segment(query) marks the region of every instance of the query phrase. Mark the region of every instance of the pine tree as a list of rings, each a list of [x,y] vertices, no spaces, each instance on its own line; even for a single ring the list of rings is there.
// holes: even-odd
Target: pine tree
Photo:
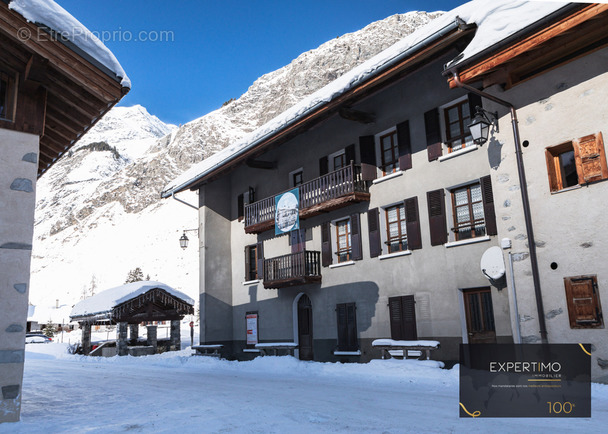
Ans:
[[[55,332],[56,330],[52,320],[49,319],[43,330],[43,331],[46,336],[51,338],[55,336]]]
[[[94,275],[92,275],[92,277],[90,287],[90,296],[94,296],[97,288],[96,276]]]
[[[129,271],[125,284],[144,280],[144,276],[142,271],[140,267],[137,267],[133,270]]]

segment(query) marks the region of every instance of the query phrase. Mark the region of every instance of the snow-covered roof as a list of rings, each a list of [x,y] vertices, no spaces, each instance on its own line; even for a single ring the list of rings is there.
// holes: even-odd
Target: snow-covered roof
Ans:
[[[47,323],[49,320],[57,324],[70,323],[70,318],[71,306],[67,305],[62,305],[58,307],[41,305],[30,305],[28,309],[28,321],[35,321],[41,324]]]
[[[167,197],[174,193],[187,188],[192,184],[268,138],[276,134],[303,117],[388,68],[396,59],[400,59],[414,52],[430,39],[452,25],[459,19],[468,24],[476,24],[477,30],[472,40],[461,54],[447,65],[454,68],[512,35],[541,20],[545,17],[564,7],[568,3],[562,2],[495,0],[474,0],[450,11],[417,30],[388,48],[307,97],[245,137],[195,165],[167,185],[162,193],[162,197]]]
[[[70,41],[85,53],[113,72],[117,77],[122,79],[120,84],[124,87],[131,88],[131,83],[124,70],[112,52],[91,32],[87,28],[64,9],[52,0],[12,0],[9,4],[9,8],[15,11],[24,17],[27,21],[32,22],[40,26],[48,27]]]
[[[126,301],[157,288],[161,289],[189,304],[194,306],[194,300],[185,294],[163,283],[155,281],[138,281],[106,290],[84,300],[76,304],[70,313],[70,317],[92,316],[110,312],[115,307]]]

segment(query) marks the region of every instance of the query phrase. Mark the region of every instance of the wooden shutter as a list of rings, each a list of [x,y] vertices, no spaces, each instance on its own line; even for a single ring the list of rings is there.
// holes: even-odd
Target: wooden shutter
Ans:
[[[319,159],[319,173],[321,177],[329,172],[328,166],[329,167],[328,161],[328,157],[326,156],[325,156]]]
[[[361,231],[360,218],[359,214],[353,214],[350,216],[351,224],[351,260],[363,260],[362,252]]]
[[[397,135],[399,154],[399,169],[403,171],[412,168],[411,141],[410,134],[409,121],[405,121],[397,125]]]
[[[419,217],[418,203],[417,196],[405,200],[404,202],[408,248],[410,250],[422,249],[421,231]]]
[[[296,253],[305,250],[306,234],[306,229],[297,229],[299,230],[294,230],[290,232],[290,244],[292,253]]]
[[[485,223],[486,227],[486,235],[497,235],[497,227],[496,218],[493,195],[492,185],[491,181],[491,177],[492,176],[488,175],[480,178],[480,180],[484,210]]]
[[[547,165],[548,174],[550,190],[551,192],[557,191],[561,189],[561,175],[559,178],[559,167],[556,167],[555,161],[558,157],[554,153],[551,148],[545,148],[545,154]]]
[[[330,223],[331,222],[326,222],[321,225],[321,229],[322,259],[322,266],[326,267],[333,263],[333,259],[331,249]]]
[[[415,310],[415,300],[413,295],[407,295],[409,296],[389,297],[389,312],[391,331],[391,338],[394,340],[417,340],[417,334]]]
[[[597,275],[582,276],[568,277],[564,278],[566,297],[571,328],[594,328],[603,326],[603,319],[597,285]]]
[[[237,207],[238,221],[242,221],[244,217],[244,196],[245,195],[241,194],[237,196]]]
[[[362,180],[369,181],[377,178],[377,174],[375,142],[374,136],[363,136],[359,137],[359,141],[361,165]]]
[[[444,190],[442,189],[427,192],[427,200],[429,216],[429,220],[431,244],[432,246],[444,244],[447,242],[447,235],[446,222]]]
[[[573,141],[573,145],[579,180],[579,184],[584,184],[608,178],[608,166],[607,166],[602,134],[600,133],[589,135]]]
[[[471,122],[476,113],[476,106],[483,107],[482,98],[480,95],[474,93],[470,93],[466,96],[468,97],[469,111],[470,120]],[[465,125],[466,128],[469,125]]]
[[[347,303],[343,303],[336,306],[337,315],[338,335],[338,351],[346,351],[347,344],[348,340],[347,312]]]
[[[250,247],[252,246],[245,246],[244,250],[245,256],[245,281],[249,281],[250,279],[250,273],[249,275],[250,267]]]
[[[369,233],[370,255],[371,258],[377,257],[381,254],[382,250],[381,243],[381,238],[379,220],[379,210],[377,207],[367,211],[368,227]]]
[[[401,297],[389,297],[389,313],[391,333],[391,339],[396,340],[402,340],[404,335],[402,326],[403,320]]]
[[[346,165],[350,165],[352,160],[354,164],[356,159],[355,144],[351,144],[345,148],[345,163]]]
[[[258,242],[257,245],[256,249],[257,249],[256,253],[257,257],[257,275],[258,279],[263,279],[264,277],[264,259],[263,242]]]
[[[426,135],[428,159],[429,161],[433,161],[439,158],[442,154],[442,146],[439,110],[440,109],[436,108],[429,111],[424,114]]]
[[[343,303],[336,306],[338,330],[338,351],[356,351],[358,348],[356,320],[356,307],[355,303]]]
[[[251,204],[255,202],[255,190],[254,188],[250,186],[248,189],[248,204]]]

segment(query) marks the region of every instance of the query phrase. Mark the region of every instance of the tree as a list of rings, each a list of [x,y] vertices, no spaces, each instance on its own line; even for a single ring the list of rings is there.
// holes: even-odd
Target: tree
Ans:
[[[92,277],[90,287],[90,296],[94,296],[97,288],[96,276],[94,275],[92,275]]]
[[[49,320],[43,329],[43,331],[46,336],[51,338],[55,336],[55,332],[56,330],[52,320],[49,319]]]
[[[125,284],[144,280],[144,275],[140,267],[136,267],[136,268],[130,271],[129,271]]]

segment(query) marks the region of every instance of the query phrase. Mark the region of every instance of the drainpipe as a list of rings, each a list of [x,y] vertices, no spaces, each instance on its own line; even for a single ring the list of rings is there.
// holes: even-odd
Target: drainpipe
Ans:
[[[197,210],[198,212],[199,208],[177,197],[174,192],[171,195],[171,197],[177,201],[190,207]]]
[[[539,323],[541,342],[545,344],[548,343],[542,296],[534,235],[524,166],[519,133],[517,115],[515,108],[512,104],[508,102],[461,82],[457,70],[453,74],[454,83],[458,86],[462,88],[510,109],[517,163],[521,195],[528,241],[533,280]]]

